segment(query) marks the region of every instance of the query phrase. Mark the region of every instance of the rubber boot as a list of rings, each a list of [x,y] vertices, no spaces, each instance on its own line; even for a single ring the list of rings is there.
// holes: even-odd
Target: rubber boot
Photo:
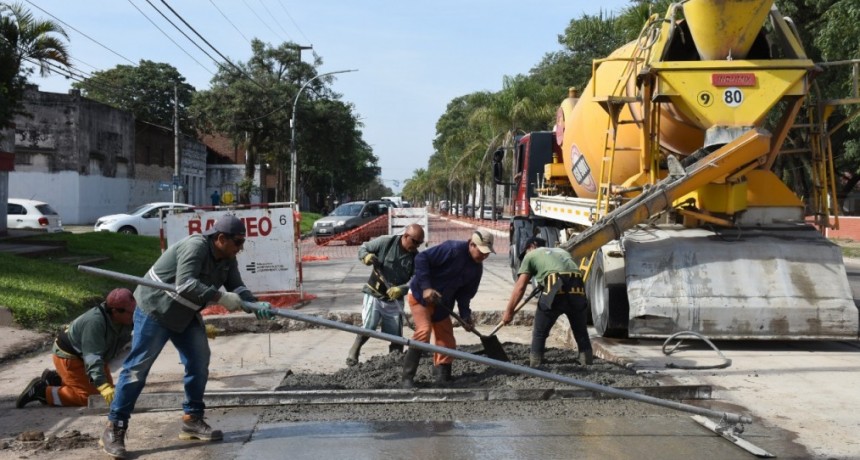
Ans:
[[[592,365],[594,361],[593,352],[593,350],[588,350],[582,353],[585,366],[586,365]]]
[[[401,344],[397,344],[391,343],[389,346],[389,353],[402,353],[404,348],[405,347]]]
[[[358,364],[359,356],[361,348],[370,338],[366,336],[357,336],[352,346],[346,359],[346,364],[349,366],[354,366]]]
[[[414,377],[417,371],[421,355],[421,351],[417,349],[410,347],[406,353],[403,364],[402,381],[402,388],[406,389],[410,389],[414,388]]]
[[[117,421],[113,422],[109,421],[99,440],[99,444],[105,453],[114,458],[123,459],[127,457],[127,452],[125,447],[124,440],[127,428],[127,422],[121,421]]]
[[[543,354],[532,353],[531,355],[530,353],[530,361],[529,366],[533,368],[536,368],[542,365],[543,361]]]
[[[434,366],[434,374],[436,377],[436,383],[441,383],[443,384],[452,381],[452,376],[451,372],[452,370],[452,366],[449,362],[449,364],[441,364],[437,366]]]

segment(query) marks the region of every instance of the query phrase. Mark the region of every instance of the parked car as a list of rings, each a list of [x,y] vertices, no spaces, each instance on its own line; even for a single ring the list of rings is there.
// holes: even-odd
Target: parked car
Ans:
[[[40,201],[25,199],[9,198],[7,201],[7,229],[20,229],[41,230],[49,232],[60,232],[64,231],[61,219],[59,215],[49,204]]]
[[[488,220],[493,220],[493,210],[492,206],[486,206],[481,209],[481,218]],[[502,218],[502,207],[496,207],[495,217],[497,220]]]
[[[159,218],[162,212],[171,212],[171,210],[189,210],[195,207],[183,203],[161,202],[143,204],[128,213],[113,214],[101,217],[95,222],[94,231],[105,231],[129,234],[135,234],[153,236],[158,236],[162,225],[161,219]]]
[[[383,215],[387,215],[390,207],[396,207],[393,202],[385,200],[375,200],[373,201],[356,201],[342,204],[333,210],[330,214],[315,221],[312,232],[316,244],[323,244],[339,234],[353,230]],[[387,223],[364,228],[359,232],[348,235],[344,240],[349,244],[357,244],[387,233]]]

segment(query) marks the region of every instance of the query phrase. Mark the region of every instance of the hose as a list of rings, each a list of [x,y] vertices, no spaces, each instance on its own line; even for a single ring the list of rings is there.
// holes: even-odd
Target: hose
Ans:
[[[723,354],[708,338],[703,335],[693,331],[681,331],[668,337],[664,343],[661,351],[667,356],[673,353],[682,344],[684,339],[679,339],[678,341],[671,349],[667,350],[667,346],[670,342],[672,340],[680,336],[687,335],[693,336],[702,340],[712,347],[724,361],[723,363],[715,365],[699,366],[685,366],[673,363],[667,363],[666,367],[670,368],[694,370],[717,369],[728,368],[732,363],[731,359],[726,358]]]

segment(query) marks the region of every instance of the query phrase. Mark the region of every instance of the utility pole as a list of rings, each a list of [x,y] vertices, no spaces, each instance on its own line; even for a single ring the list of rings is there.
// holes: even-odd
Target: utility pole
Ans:
[[[293,103],[293,111],[290,123],[291,133],[290,145],[291,155],[290,195],[290,200],[294,205],[296,210],[299,209],[296,192],[297,158],[296,135],[296,117],[298,100],[303,91],[310,83],[319,78],[335,74],[358,71],[356,68],[349,70],[344,70],[329,72],[317,75],[311,78],[302,85],[297,93]]]
[[[178,87],[176,83],[174,83],[174,155],[175,169],[172,183],[173,193],[173,202],[177,204],[179,195],[180,173],[180,158],[179,135],[179,120]]]

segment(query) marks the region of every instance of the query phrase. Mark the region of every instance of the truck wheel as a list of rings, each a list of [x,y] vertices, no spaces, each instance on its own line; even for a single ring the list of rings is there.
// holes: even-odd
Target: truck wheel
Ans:
[[[628,321],[629,307],[626,288],[626,284],[607,284],[607,278],[604,270],[603,255],[601,250],[596,257],[586,284],[586,290],[591,309],[591,314],[595,330],[600,336],[614,338],[626,338],[628,334]]]
[[[557,247],[559,242],[559,231],[556,227],[550,226],[542,226],[538,228],[538,232],[537,236],[545,240],[546,242],[546,247],[551,248]]]

